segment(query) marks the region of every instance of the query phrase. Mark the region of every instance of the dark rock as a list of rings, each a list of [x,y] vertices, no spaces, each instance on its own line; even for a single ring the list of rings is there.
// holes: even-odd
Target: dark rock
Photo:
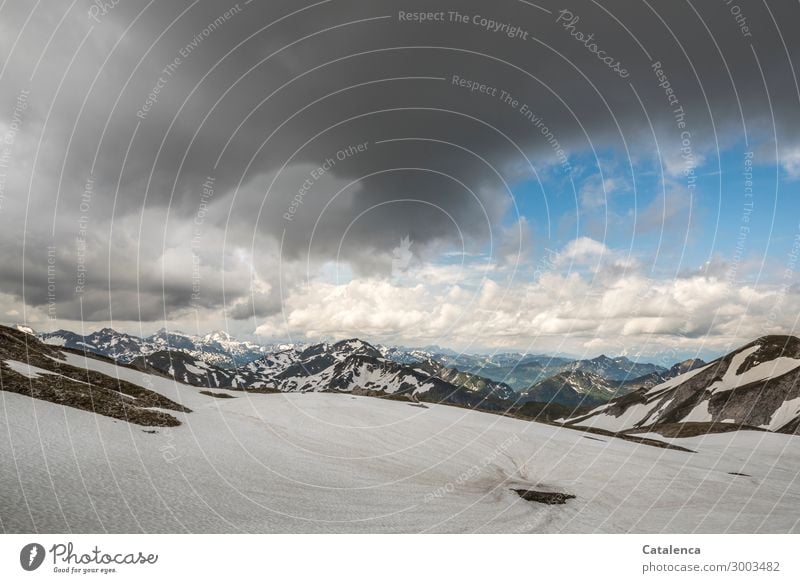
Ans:
[[[551,505],[556,504],[565,504],[568,499],[574,499],[575,495],[557,492],[546,492],[522,489],[513,489],[520,497],[528,501]]]

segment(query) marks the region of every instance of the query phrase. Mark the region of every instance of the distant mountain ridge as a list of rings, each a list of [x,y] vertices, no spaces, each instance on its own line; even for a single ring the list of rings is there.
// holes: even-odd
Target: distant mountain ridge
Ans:
[[[625,381],[622,383],[626,390],[623,392],[629,392],[641,388],[650,388],[687,372],[706,365],[707,363],[701,359],[697,358],[692,358],[675,364],[666,371],[658,371]]]
[[[519,391],[527,390],[534,384],[561,373],[577,371],[590,373],[611,381],[627,381],[649,374],[662,374],[668,372],[667,368],[656,364],[633,361],[624,356],[613,358],[603,355],[590,359],[577,359],[539,354],[531,355],[516,353],[501,353],[494,355],[472,355],[464,354],[453,356],[438,354],[429,354],[427,358],[436,360],[445,366],[455,368],[461,371],[481,375],[506,384]]]
[[[523,401],[553,402],[569,406],[590,406],[604,403],[618,395],[626,392],[619,382],[611,381],[591,372],[578,369],[566,372],[562,372],[536,383],[520,393]]]
[[[666,368],[662,366],[649,363],[640,363],[632,361],[624,356],[611,358],[605,355],[601,355],[591,359],[578,360],[569,364],[569,370],[575,371],[588,372],[608,380],[617,381],[622,381],[640,377],[646,374],[657,372],[667,372]]]
[[[699,359],[689,359],[662,371],[655,371],[630,380],[610,380],[596,373],[586,371],[582,366],[575,366],[571,370],[559,373],[538,382],[520,393],[523,401],[552,402],[571,407],[597,406],[615,398],[643,388],[650,388],[707,363]]]
[[[84,336],[67,330],[38,334],[37,337],[47,344],[92,352],[108,357],[123,363],[130,363],[135,359],[165,350],[180,351],[188,354],[207,363],[224,368],[234,368],[245,364],[276,348],[276,345],[264,346],[246,341],[236,340],[224,331],[215,331],[203,336],[193,336],[178,332],[172,332],[162,329],[150,336],[140,337],[120,332],[110,328],[104,328]]]

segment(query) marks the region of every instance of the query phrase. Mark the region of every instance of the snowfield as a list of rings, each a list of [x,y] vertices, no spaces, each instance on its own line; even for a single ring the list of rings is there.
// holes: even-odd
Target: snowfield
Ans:
[[[741,374],[737,374],[737,372],[748,356],[759,350],[759,344],[742,351],[734,356],[722,379],[709,387],[711,393],[730,391],[738,387],[754,382],[761,381],[788,373],[800,366],[800,360],[781,356],[767,362],[759,363]]]
[[[192,409],[193,413],[173,413],[183,424],[175,428],[144,427],[0,390],[0,529],[6,532],[746,532],[800,532],[800,437],[747,431],[671,440],[698,453],[669,450],[573,430],[442,405],[422,405],[374,398],[322,393],[252,394],[214,389],[236,398],[215,398],[165,378],[70,354],[67,361],[140,384]],[[511,488],[564,492],[577,496],[563,505],[545,505],[523,500]]]

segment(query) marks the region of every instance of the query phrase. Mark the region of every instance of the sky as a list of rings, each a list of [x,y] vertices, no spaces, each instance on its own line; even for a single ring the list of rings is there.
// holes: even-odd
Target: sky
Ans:
[[[62,328],[87,332],[107,326],[142,336],[163,327],[197,334],[220,328],[243,339],[308,341],[354,337],[409,346],[438,345],[471,352],[516,350],[583,355],[620,354],[677,359],[718,354],[766,334],[795,334],[800,307],[797,262],[800,251],[800,92],[795,67],[800,51],[793,24],[800,21],[800,6],[787,0],[764,2],[613,1],[533,2],[279,1],[75,2],[9,0],[0,7],[0,318],[44,331]]]

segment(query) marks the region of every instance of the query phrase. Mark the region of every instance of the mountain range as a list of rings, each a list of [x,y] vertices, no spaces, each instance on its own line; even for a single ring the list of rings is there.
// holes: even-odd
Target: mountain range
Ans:
[[[375,346],[356,339],[334,343],[260,345],[235,339],[221,331],[195,336],[163,329],[150,336],[140,337],[104,328],[85,336],[65,330],[37,335],[46,344],[95,353],[144,370],[153,370],[188,384],[210,388],[241,388],[289,391],[327,390],[368,391],[390,394],[435,397],[463,405],[498,408],[497,402],[519,403],[540,402],[569,407],[592,406],[650,382],[669,378],[670,371],[658,365],[634,362],[624,357],[611,358],[604,355],[591,359],[578,360],[541,354],[501,353],[490,355],[471,355],[431,346],[420,349],[400,347]]]
[[[370,345],[369,356],[405,365],[413,365],[445,381],[475,389],[475,383],[492,386],[490,392],[507,399],[513,398],[511,391],[529,392],[537,383],[550,379],[547,386],[563,381],[565,392],[555,392],[554,401],[569,405],[575,400],[569,391],[587,394],[589,405],[614,395],[608,392],[608,381],[625,382],[632,386],[641,379],[641,384],[670,378],[670,370],[658,365],[632,361],[625,357],[612,358],[602,355],[592,359],[577,359],[539,354],[503,353],[488,355],[460,354],[434,345],[419,349]],[[264,374],[283,373],[282,366],[287,361],[300,365],[322,346],[298,343],[261,345],[235,339],[222,330],[200,336],[162,329],[150,336],[140,337],[106,328],[87,334],[80,334],[66,330],[36,335],[46,344],[90,352],[111,358],[121,363],[131,363],[169,370],[168,357],[161,352],[184,353],[205,364],[191,363],[177,356],[173,357],[179,370],[180,380],[194,384],[198,377],[209,377],[209,386],[256,384],[265,387]],[[337,357],[333,354],[305,366],[319,367],[324,363],[332,363]],[[195,368],[216,367],[210,375],[184,368],[186,363]],[[561,373],[575,373],[554,378]]]
[[[797,430],[800,407],[800,340],[790,336],[765,336],[708,364],[693,358],[668,368],[634,363],[623,357],[572,361],[552,356],[548,365],[564,369],[518,392],[502,381],[444,364],[458,360],[467,365],[466,357],[375,346],[358,339],[310,345],[261,346],[235,340],[222,332],[196,337],[162,331],[144,339],[105,329],[83,337],[66,331],[39,335],[43,342],[35,341],[32,330],[3,328],[6,340],[25,338],[29,346],[40,346],[34,366],[43,370],[60,348],[88,353],[95,352],[131,368],[171,378],[178,382],[205,389],[230,389],[253,392],[337,392],[404,399],[415,402],[437,402],[492,411],[540,411],[551,405],[547,419],[558,411],[566,425],[618,433],[654,431],[718,431],[743,426],[790,433]],[[25,367],[19,349],[8,355],[4,368]],[[650,371],[637,378],[618,380],[620,369],[640,372],[643,366]],[[509,365],[506,354],[492,363]],[[538,355],[527,363],[544,362],[545,356]],[[237,365],[237,359],[248,359],[245,364]]]

